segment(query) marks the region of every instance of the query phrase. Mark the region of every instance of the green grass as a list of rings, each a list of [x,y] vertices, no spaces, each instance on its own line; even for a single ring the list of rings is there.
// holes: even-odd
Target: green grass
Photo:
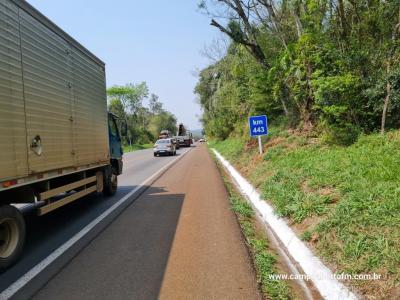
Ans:
[[[219,152],[247,174],[248,179],[259,186],[264,198],[272,203],[278,215],[292,219],[295,223],[300,224],[304,231],[301,237],[312,244],[320,255],[340,272],[354,273],[378,273],[389,278],[385,287],[371,285],[371,282],[353,282],[366,292],[376,289],[384,293],[395,287],[399,288],[400,282],[400,132],[391,132],[383,136],[377,134],[361,136],[356,143],[348,147],[328,146],[309,138],[299,135],[288,135],[280,131],[273,130],[267,144],[266,151],[262,158],[257,160],[256,148],[248,150],[244,140],[233,139],[211,143]]]
[[[277,299],[281,300],[286,299],[294,299],[292,291],[286,281],[278,280],[272,280],[270,276],[278,274],[277,265],[277,260],[275,254],[268,248],[268,241],[264,235],[258,231],[254,225],[254,211],[250,204],[242,198],[240,194],[235,189],[224,174],[223,174],[226,187],[230,196],[230,201],[232,209],[236,214],[242,231],[252,255],[258,279],[263,293],[266,299]]]
[[[133,146],[125,145],[123,148],[123,152],[126,153],[135,151],[140,150],[148,149],[153,147],[153,144],[140,144],[142,145],[136,144],[131,145]]]

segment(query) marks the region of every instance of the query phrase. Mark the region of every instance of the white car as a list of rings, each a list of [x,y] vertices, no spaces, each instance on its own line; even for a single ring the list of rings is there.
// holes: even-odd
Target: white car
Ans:
[[[171,156],[176,155],[176,140],[171,138],[167,138],[165,139],[161,139],[157,140],[153,148],[154,156],[158,156],[163,154],[165,155],[169,155]]]

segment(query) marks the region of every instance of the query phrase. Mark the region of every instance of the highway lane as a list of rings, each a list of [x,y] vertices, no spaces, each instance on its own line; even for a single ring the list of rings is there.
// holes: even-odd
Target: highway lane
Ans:
[[[117,194],[112,197],[105,197],[101,194],[90,195],[43,217],[37,217],[31,205],[23,208],[27,226],[27,238],[23,256],[13,267],[0,275],[0,292],[4,290],[63,244],[88,224],[95,219],[114,204],[134,189],[141,183],[177,157],[153,157],[152,149],[148,149],[124,154],[124,169],[123,173],[119,178],[119,188]],[[181,155],[191,149],[185,148],[181,148],[176,155]]]
[[[62,300],[87,299],[161,299],[261,299],[253,267],[235,216],[229,204],[228,195],[219,172],[205,145],[201,145],[186,155],[163,174],[110,224],[80,252],[72,259],[39,290],[33,295],[32,299],[39,300],[55,299]]]

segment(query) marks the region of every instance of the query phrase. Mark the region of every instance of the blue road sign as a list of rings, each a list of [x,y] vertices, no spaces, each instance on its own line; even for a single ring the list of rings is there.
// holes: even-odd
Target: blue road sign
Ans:
[[[260,116],[255,116],[249,117],[250,136],[253,137],[265,135],[269,134],[268,133],[268,122],[267,117],[266,115],[262,115]]]

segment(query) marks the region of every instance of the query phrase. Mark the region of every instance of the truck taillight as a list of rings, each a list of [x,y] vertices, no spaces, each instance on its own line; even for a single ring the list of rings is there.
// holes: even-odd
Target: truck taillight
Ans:
[[[3,188],[7,188],[11,186],[16,185],[18,183],[17,180],[10,180],[12,181],[7,181],[2,183],[3,187]]]

